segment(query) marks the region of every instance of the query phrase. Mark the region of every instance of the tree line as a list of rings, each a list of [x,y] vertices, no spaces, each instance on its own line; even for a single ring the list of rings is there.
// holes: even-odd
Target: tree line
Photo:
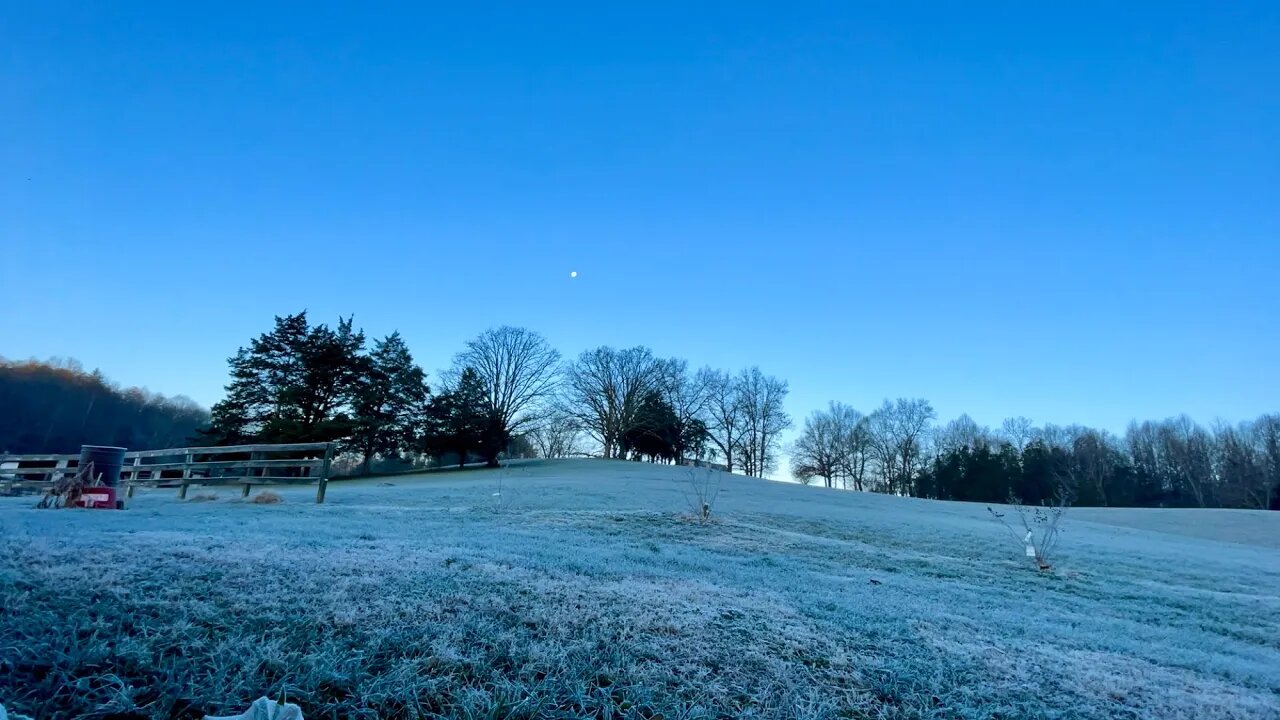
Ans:
[[[1280,414],[1265,414],[1254,420],[1205,428],[1185,416],[1164,420],[1131,423],[1123,436],[1085,426],[1036,425],[1026,417],[1009,418],[996,431],[982,426],[966,415],[935,427],[936,412],[922,399],[897,399],[866,415],[840,402],[810,414],[791,450],[792,473],[803,484],[820,480],[827,486],[948,500],[1002,502],[1011,498],[1037,505],[1065,496],[1077,505],[1147,507],[1223,507],[1280,510]]]
[[[709,368],[691,370],[685,360],[658,357],[648,348],[597,347],[567,361],[537,332],[508,326],[489,329],[467,343],[440,377],[434,391],[398,332],[370,343],[349,317],[333,325],[311,323],[304,312],[276,318],[274,328],[252,340],[228,360],[231,378],[224,399],[212,408],[211,422],[200,434],[210,444],[335,441],[368,471],[376,461],[402,463],[424,456],[462,465],[474,458],[494,467],[503,455],[535,454],[550,458],[582,454],[669,463],[710,462],[762,478],[778,467],[781,433],[791,425],[782,405],[788,391],[786,382],[752,367],[735,374]]]
[[[87,372],[76,360],[11,361],[0,358],[0,454],[76,454],[84,444],[113,445],[140,450],[181,447],[209,421],[209,413],[189,398],[178,396],[169,398],[138,388],[122,388],[110,382],[98,371]]]
[[[0,361],[0,451],[15,453],[70,453],[84,444],[115,444],[133,449],[236,444],[332,441],[362,470],[415,464],[425,457],[440,463],[497,462],[504,456],[564,457],[584,454],[664,463],[704,463],[762,478],[776,471],[791,420],[784,408],[788,384],[753,367],[734,372],[707,367],[692,369],[684,359],[659,357],[646,347],[598,347],[566,360],[536,331],[508,326],[489,329],[466,343],[432,387],[398,332],[370,342],[349,318],[314,325],[303,312],[284,316],[228,359],[230,377],[224,399],[207,412],[186,397],[166,398],[136,388],[122,389],[71,361]],[[993,431],[964,416],[938,426],[933,407],[923,399],[897,399],[866,414],[838,402],[809,415],[789,452],[793,477],[806,484],[818,480],[831,487],[940,499],[1002,502],[1012,497],[1036,505],[1067,494],[1076,504],[1104,506],[1280,508],[1280,414],[1206,428],[1185,417],[1131,424],[1123,436],[1083,426],[1035,425],[1026,418],[1010,418]]]

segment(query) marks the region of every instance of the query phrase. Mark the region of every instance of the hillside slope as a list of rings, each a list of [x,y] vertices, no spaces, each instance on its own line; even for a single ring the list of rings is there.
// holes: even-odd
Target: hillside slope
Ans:
[[[287,691],[310,717],[743,717],[1264,718],[1280,716],[1280,513],[1077,509],[1068,514],[1057,573],[1039,575],[982,506],[877,496],[724,476],[712,524],[690,521],[687,469],[619,462],[551,460],[499,470],[332,484],[326,505],[310,504],[310,489],[287,490],[282,505],[252,505],[225,489],[216,501],[179,503],[170,491],[142,492],[128,512],[35,511],[29,499],[0,499],[0,649],[0,703],[38,717],[191,717],[241,708],[260,695]]]

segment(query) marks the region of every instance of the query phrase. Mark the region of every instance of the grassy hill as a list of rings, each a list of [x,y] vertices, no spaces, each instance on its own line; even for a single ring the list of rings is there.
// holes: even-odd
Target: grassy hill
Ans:
[[[983,506],[886,497],[723,476],[711,524],[691,520],[687,469],[587,460],[536,462],[506,469],[332,484],[326,505],[313,505],[310,489],[285,490],[277,506],[243,503],[233,488],[214,501],[178,503],[171,491],[140,492],[128,512],[36,511],[30,498],[0,499],[0,703],[39,718],[169,718],[238,711],[260,695],[286,692],[310,718],[417,718],[422,717],[767,718],[1280,718],[1280,512],[1078,509],[1068,513],[1056,573],[1039,574]]]

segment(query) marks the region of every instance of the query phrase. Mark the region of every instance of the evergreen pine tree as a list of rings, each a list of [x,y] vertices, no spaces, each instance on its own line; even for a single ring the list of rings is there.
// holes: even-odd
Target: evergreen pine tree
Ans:
[[[479,454],[487,460],[496,458],[507,440],[489,410],[483,381],[473,368],[467,367],[459,376],[456,387],[433,398],[427,412],[427,429],[424,445],[427,452],[437,457],[453,454],[457,456],[459,467],[464,466],[470,454]]]
[[[302,442],[330,441],[345,437],[351,433],[353,425],[348,411],[362,379],[368,376],[369,359],[363,353],[365,339],[362,332],[354,330],[351,318],[340,320],[335,330],[325,325],[309,326],[305,312],[275,318],[275,329],[252,340],[248,348],[242,347],[229,361],[232,380],[226,387],[227,397],[213,407],[211,427],[201,434],[216,444]]]
[[[429,391],[423,370],[415,364],[411,354],[399,333],[395,332],[384,339],[376,342],[369,356],[368,371],[356,389],[353,405],[354,416],[350,447],[362,456],[363,472],[368,473],[372,457],[412,450],[415,446],[426,409]]]

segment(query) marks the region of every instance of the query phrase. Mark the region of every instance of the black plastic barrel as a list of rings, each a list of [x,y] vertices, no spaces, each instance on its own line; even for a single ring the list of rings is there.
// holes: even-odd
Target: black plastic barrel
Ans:
[[[109,487],[117,487],[119,483],[126,449],[121,447],[83,445],[80,456],[79,463],[79,468],[86,468],[89,463],[93,463],[92,474],[94,480],[100,476],[102,485]]]

